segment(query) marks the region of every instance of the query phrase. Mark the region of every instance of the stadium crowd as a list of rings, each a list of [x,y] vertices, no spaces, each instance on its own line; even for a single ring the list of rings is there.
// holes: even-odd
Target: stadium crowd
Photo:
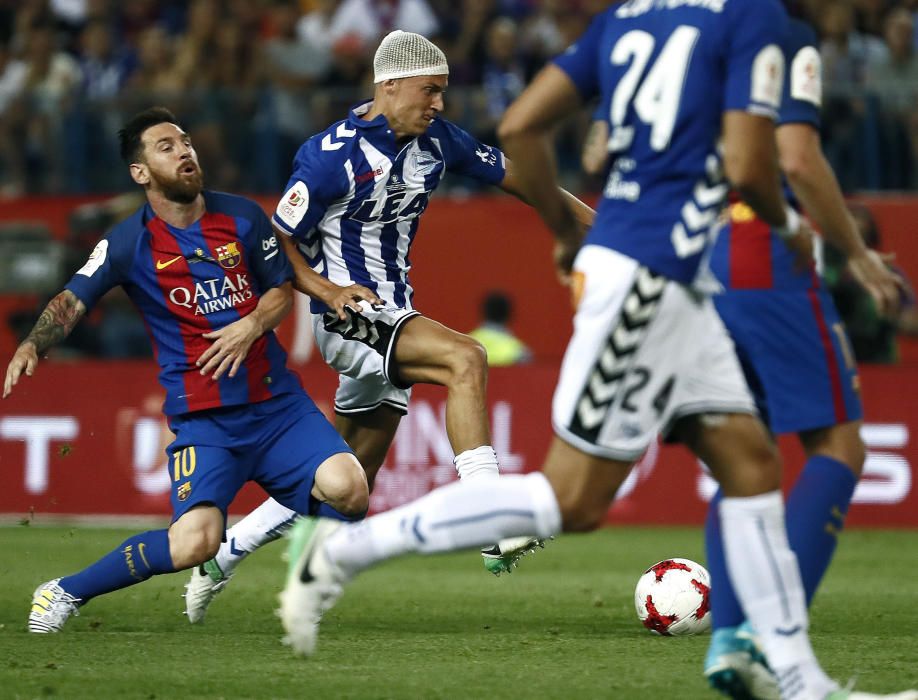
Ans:
[[[491,143],[498,117],[547,58],[562,50],[609,0],[205,0],[24,0],[0,3],[0,194],[114,192],[128,187],[109,138],[124,116],[152,103],[168,104],[188,123],[212,188],[273,194],[281,188],[296,146],[369,92],[371,54],[380,37],[395,26],[433,38],[449,55],[451,70],[447,116]],[[918,0],[801,0],[821,36],[825,70],[825,147],[845,189],[910,189],[918,178],[918,65],[915,23]],[[576,183],[578,161],[563,157],[561,166]]]
[[[605,0],[141,0],[121,3],[110,0],[0,0],[0,199],[28,194],[123,192],[132,189],[111,138],[126,116],[151,104],[169,105],[189,128],[211,189],[278,195],[285,183],[293,156],[304,139],[342,116],[347,108],[372,93],[372,56],[379,39],[395,26],[428,36],[444,49],[451,63],[445,116],[487,143],[496,143],[495,127],[502,113],[548,58],[563,50],[609,2]],[[798,0],[791,9],[809,17],[820,35],[824,77],[823,146],[845,192],[918,187],[918,0]],[[857,356],[868,361],[895,361],[895,333],[918,331],[918,322],[903,324],[877,320],[860,294],[850,295],[843,275],[834,276],[831,280],[848,325],[868,327]],[[97,332],[69,340],[76,355],[100,355],[99,342],[117,357],[147,356],[149,348],[135,313],[114,300],[109,333]],[[562,132],[558,154],[566,185],[578,192],[601,184],[582,175],[578,155],[588,120],[588,109]],[[105,207],[89,206],[73,214],[70,246],[81,259],[113,219]],[[5,319],[18,337],[31,324],[33,313],[22,312]],[[447,178],[443,189],[475,187],[474,183]],[[880,356],[863,348],[886,347]],[[905,306],[915,316],[912,293]]]

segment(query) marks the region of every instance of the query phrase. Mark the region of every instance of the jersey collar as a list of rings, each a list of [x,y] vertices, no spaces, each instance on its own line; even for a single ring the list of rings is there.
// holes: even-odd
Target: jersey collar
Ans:
[[[385,130],[389,129],[389,124],[384,114],[380,114],[370,120],[362,118],[369,112],[374,100],[368,100],[358,104],[351,109],[348,116],[348,123],[363,130]]]

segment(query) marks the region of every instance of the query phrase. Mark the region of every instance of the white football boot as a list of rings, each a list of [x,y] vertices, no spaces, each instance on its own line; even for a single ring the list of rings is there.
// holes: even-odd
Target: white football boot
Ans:
[[[343,525],[341,521],[323,518],[301,518],[291,530],[288,550],[289,566],[285,587],[279,597],[281,605],[279,613],[286,635],[283,640],[298,656],[311,656],[315,651],[319,626],[323,613],[332,607],[343,592],[343,586],[349,578],[338,568],[330,562],[325,552],[324,544],[328,537]]]
[[[185,612],[191,624],[197,624],[203,621],[208,607],[216,595],[222,591],[228,584],[232,577],[225,575],[213,559],[202,565],[193,568],[190,580],[185,586],[185,592],[183,596],[185,600]]]
[[[519,560],[545,546],[545,541],[539,538],[522,536],[502,539],[496,545],[481,550],[485,568],[498,577],[502,573],[512,573],[513,568],[519,565]]]
[[[60,631],[70,615],[79,616],[78,609],[81,601],[68,593],[59,585],[60,577],[40,585],[33,594],[31,609],[28,620],[28,630],[32,633],[55,633]]]

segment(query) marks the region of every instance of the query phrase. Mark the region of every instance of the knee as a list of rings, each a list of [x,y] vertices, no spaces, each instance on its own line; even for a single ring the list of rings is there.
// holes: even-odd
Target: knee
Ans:
[[[367,513],[369,506],[369,489],[367,476],[356,460],[352,459],[340,464],[332,473],[323,474],[320,498],[326,503],[340,513],[348,517],[359,518]]]
[[[456,343],[449,355],[450,368],[452,377],[454,383],[469,383],[482,385],[486,383],[488,370],[487,357],[487,351],[479,342],[468,336],[461,336],[461,340]]]
[[[190,568],[202,564],[217,555],[222,540],[223,534],[221,530],[202,524],[197,524],[191,527],[180,526],[181,521],[177,521],[169,531],[170,552],[174,567],[178,570]]]
[[[599,502],[579,494],[567,492],[565,493],[556,493],[562,522],[562,531],[570,533],[577,532],[589,532],[595,530],[604,524],[609,505],[608,501]]]
[[[345,494],[343,494],[332,503],[333,507],[347,517],[358,518],[365,516],[369,508],[369,486],[366,478],[359,479],[355,478],[351,482]]]
[[[749,446],[742,458],[737,459],[730,479],[733,483],[733,488],[729,488],[727,484],[721,483],[725,495],[748,496],[756,495],[780,489],[781,485],[782,461],[776,444],[767,440],[761,440]]]

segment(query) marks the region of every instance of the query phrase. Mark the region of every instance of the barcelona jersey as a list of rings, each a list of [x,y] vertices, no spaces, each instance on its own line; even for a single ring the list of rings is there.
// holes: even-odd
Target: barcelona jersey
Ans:
[[[184,229],[171,226],[158,217],[148,204],[113,228],[98,244],[85,264],[65,286],[90,309],[106,291],[120,284],[141,313],[146,324],[160,370],[159,380],[167,394],[163,411],[169,416],[208,409],[263,401],[277,395],[303,391],[297,376],[286,368],[286,354],[272,331],[256,339],[235,378],[225,374],[217,381],[201,375],[195,361],[213,343],[202,335],[222,328],[252,312],[265,292],[292,279],[293,273],[260,206],[249,200],[224,193],[204,192],[206,211],[198,221]]]

